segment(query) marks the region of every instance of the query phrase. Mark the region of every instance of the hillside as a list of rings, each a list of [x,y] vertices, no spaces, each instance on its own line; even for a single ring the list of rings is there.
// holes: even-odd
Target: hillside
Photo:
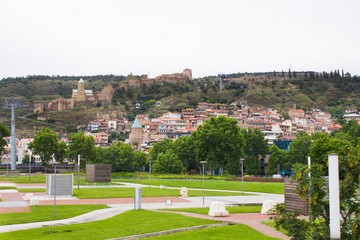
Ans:
[[[96,117],[97,111],[114,111],[125,112],[131,118],[140,113],[148,113],[153,117],[168,111],[179,111],[187,107],[195,107],[198,102],[216,102],[229,104],[235,102],[246,102],[251,106],[277,109],[286,117],[288,109],[295,105],[302,108],[319,108],[329,112],[340,118],[344,110],[350,107],[360,109],[360,78],[356,77],[310,78],[298,73],[296,78],[287,78],[276,76],[267,75],[256,74],[251,78],[244,78],[252,74],[240,75],[242,79],[236,74],[228,74],[223,89],[220,93],[218,77],[214,76],[194,79],[183,84],[177,84],[167,83],[128,89],[116,88],[112,102],[107,104],[93,104],[82,108],[50,113],[33,114],[32,107],[33,103],[41,101],[45,103],[60,96],[69,97],[73,88],[75,88],[79,77],[42,77],[38,79],[34,77],[15,79],[3,79],[0,83],[1,102],[5,97],[20,97],[28,107],[20,108],[16,110],[18,132],[23,132],[30,135],[45,126],[60,132],[74,131],[77,125],[81,125]],[[83,77],[87,84],[87,88],[91,89],[95,92],[100,91],[106,85],[111,84],[115,87],[125,78],[108,75],[110,76]],[[0,108],[0,122],[10,127],[10,110]],[[139,108],[135,107],[136,103],[140,104]],[[39,117],[46,120],[38,121]]]

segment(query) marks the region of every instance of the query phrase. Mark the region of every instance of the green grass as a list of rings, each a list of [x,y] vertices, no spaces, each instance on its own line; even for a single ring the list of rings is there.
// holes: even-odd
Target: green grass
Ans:
[[[262,221],[262,224],[264,224],[268,226],[272,227],[278,231],[279,231],[286,235],[288,235],[288,233],[285,229],[284,230],[281,226],[279,230],[277,230],[275,226],[275,222],[271,220],[267,220],[269,221]]]
[[[74,196],[81,199],[104,198],[129,198],[134,197],[134,188],[82,188],[78,189],[74,189]],[[145,187],[141,189],[142,197],[155,197],[176,196],[180,196],[180,190],[176,189],[163,189],[151,187]],[[225,192],[209,191],[205,191],[205,196],[237,196],[242,195],[239,193]],[[189,190],[187,194],[191,197],[196,196],[202,196],[202,190]]]
[[[0,234],[0,239],[10,239],[25,240],[29,239],[46,240],[83,239],[89,239],[93,240],[102,239],[107,239],[134,235],[161,231],[166,230],[193,226],[217,223],[214,221],[187,217],[177,214],[139,210],[141,211],[129,211],[111,218],[103,220],[85,223],[52,227],[41,228],[4,233]]]
[[[8,177],[4,176],[0,176],[0,181],[9,181],[15,183],[45,183],[46,181],[46,175],[42,174],[31,175],[31,179],[29,182],[29,177],[27,176],[10,176]]]
[[[18,188],[18,190],[17,188],[18,192],[27,193],[44,192],[47,190],[45,188]]]
[[[5,225],[25,223],[47,221],[54,220],[54,208],[51,204],[50,206],[31,206],[31,212],[21,213],[12,213],[0,214],[0,225]],[[107,208],[107,206],[105,205],[93,204],[95,205],[56,205],[56,220],[69,218],[83,214],[89,212],[100,209]]]
[[[274,240],[278,238],[269,237],[260,233],[246,225],[240,224],[232,225],[228,226],[211,228],[198,230],[188,231],[189,232],[176,233],[162,236],[150,238],[145,239],[152,240],[160,240],[164,239],[169,240],[186,240],[190,239],[203,240],[227,240],[231,239],[252,240],[254,239],[259,240]]]
[[[0,190],[7,190],[12,189],[16,189],[16,187],[12,186],[0,186]]]
[[[226,206],[226,210],[229,211],[230,214],[237,213],[260,213],[262,206],[260,205],[245,205],[243,206]],[[189,212],[194,213],[206,215],[208,215],[209,209],[210,208],[176,208],[174,209],[169,209],[169,211]]]
[[[154,185],[158,186],[162,185],[174,187],[178,187],[197,188],[202,189],[202,180],[197,180],[165,179],[113,179],[113,181],[136,183],[148,185]],[[284,183],[272,182],[243,182],[244,191],[283,194],[284,192]],[[236,181],[214,180],[205,180],[205,189],[231,190],[238,191],[242,191],[242,185],[241,181]]]

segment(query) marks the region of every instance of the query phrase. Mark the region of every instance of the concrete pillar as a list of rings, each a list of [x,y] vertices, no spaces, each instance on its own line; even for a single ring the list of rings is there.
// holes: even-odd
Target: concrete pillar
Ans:
[[[330,239],[340,239],[340,206],[339,201],[340,203],[339,188],[339,170],[338,155],[334,154],[330,154],[328,157],[329,180],[329,193],[330,215]]]

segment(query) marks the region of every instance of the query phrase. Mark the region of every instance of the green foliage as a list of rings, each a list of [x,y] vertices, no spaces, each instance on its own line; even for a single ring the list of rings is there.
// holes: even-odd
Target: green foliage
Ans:
[[[251,157],[257,157],[262,156],[263,158],[268,150],[268,145],[267,141],[264,137],[264,134],[258,129],[243,129],[242,132],[244,136],[245,141],[245,145],[244,152],[246,156]]]
[[[277,204],[276,207],[276,211],[279,215],[273,218],[275,221],[275,226],[278,230],[281,228],[286,230],[289,236],[290,236],[295,240],[302,240],[311,239],[309,233],[310,225],[308,221],[304,219],[299,219],[299,213],[297,212],[286,211],[284,204]]]
[[[220,167],[221,174],[222,176],[224,168],[229,162],[233,161],[238,162],[240,157],[244,155],[243,151],[245,143],[244,142],[244,137],[239,128],[235,119],[227,118],[221,116],[217,118],[213,117],[198,127],[197,131],[190,136],[195,139],[194,140],[196,156],[198,162],[203,161],[208,161],[209,167],[213,169]]]
[[[79,155],[81,156],[81,160],[80,162],[81,166],[85,166],[87,164],[92,163],[94,162],[96,158],[95,153],[95,142],[92,136],[86,136],[83,132],[79,132],[74,134],[70,137],[71,144],[70,142],[68,153],[69,158],[75,162],[77,162],[78,156]]]
[[[3,151],[5,146],[7,146],[7,141],[3,138],[11,136],[10,135],[10,132],[8,128],[7,128],[1,124],[0,125],[0,155]]]
[[[244,152],[245,154],[245,172],[248,174],[252,175],[256,175],[260,174],[260,170],[261,166],[259,159],[260,156],[263,157],[265,156],[268,150],[268,146],[267,141],[264,137],[264,134],[258,129],[242,129],[241,132],[243,133],[245,142]]]
[[[307,134],[303,134],[298,134],[294,140],[290,143],[288,157],[292,166],[292,164],[299,163],[306,164],[307,162],[307,158],[309,155],[310,148],[312,141],[311,137]],[[291,165],[288,170],[292,169],[291,168]]]
[[[277,174],[278,172],[278,166],[282,165],[282,164],[286,163],[287,158],[287,154],[288,155],[286,151],[281,149],[275,145],[272,145],[269,150],[270,150],[270,157],[268,165],[266,169],[266,175],[270,175]]]
[[[309,153],[311,157],[311,169],[306,165],[299,164],[294,166],[295,173],[294,177],[298,184],[296,190],[300,197],[304,198],[309,196],[310,210],[310,222],[305,222],[298,218],[297,214],[287,213],[279,209],[280,216],[274,220],[281,226],[289,232],[296,239],[328,239],[330,235],[329,224],[329,202],[325,177],[328,173],[327,161],[329,154],[334,153],[338,154],[339,158],[339,175],[340,183],[339,190],[340,194],[341,228],[341,239],[357,240],[360,236],[360,206],[359,202],[360,196],[359,190],[360,168],[360,147],[353,144],[340,134],[341,137],[331,137],[327,134],[317,134],[313,136],[314,141],[311,145]],[[347,131],[346,128],[340,131]]]
[[[172,148],[174,152],[178,157],[181,161],[184,168],[187,172],[196,172],[199,166],[199,164],[196,160],[195,155],[195,147],[193,141],[194,139],[190,137],[184,136],[182,136],[175,140],[172,145]]]
[[[260,172],[261,166],[259,158],[257,157],[250,156],[245,158],[245,164],[244,162],[245,168],[245,172],[250,175],[258,175]]]
[[[183,171],[183,166],[180,160],[176,154],[175,155],[173,151],[174,150],[170,149],[163,153],[159,153],[153,165],[153,169],[155,173],[182,173]]]
[[[54,156],[58,151],[59,144],[58,143],[58,137],[56,133],[47,128],[43,128],[34,138],[33,142],[29,143],[29,149],[31,149],[34,155],[39,155],[42,163],[43,165],[47,166],[53,158]]]
[[[155,161],[160,153],[167,153],[165,152],[169,149],[172,149],[173,142],[169,139],[164,139],[164,140],[156,142],[155,142],[150,150],[149,154],[149,158],[153,161]]]
[[[130,145],[119,142],[113,142],[107,149],[103,149],[102,158],[104,163],[108,163],[112,165],[112,171],[117,172],[130,172],[142,170],[146,166],[147,156],[141,152],[137,152],[132,149]]]
[[[67,158],[68,154],[68,148],[67,144],[63,141],[59,141],[61,142],[58,142],[57,146],[57,150],[54,155],[55,158],[57,162],[63,163],[66,158]]]
[[[125,141],[125,137],[124,134],[120,133],[116,131],[111,131],[108,138],[109,142],[111,143],[115,141],[121,141],[121,142]]]

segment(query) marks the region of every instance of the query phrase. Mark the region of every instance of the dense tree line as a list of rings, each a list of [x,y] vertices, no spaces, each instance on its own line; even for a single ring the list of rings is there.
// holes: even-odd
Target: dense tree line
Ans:
[[[51,76],[47,75],[29,75],[25,77],[12,77],[4,78],[0,80],[0,83],[4,84],[12,82],[17,82],[26,83],[32,81],[56,80],[66,81],[83,78],[85,80],[102,80],[106,82],[119,81],[125,80],[125,76],[119,75],[114,75],[110,74],[112,75],[103,75],[83,76],[65,76],[55,75]]]

